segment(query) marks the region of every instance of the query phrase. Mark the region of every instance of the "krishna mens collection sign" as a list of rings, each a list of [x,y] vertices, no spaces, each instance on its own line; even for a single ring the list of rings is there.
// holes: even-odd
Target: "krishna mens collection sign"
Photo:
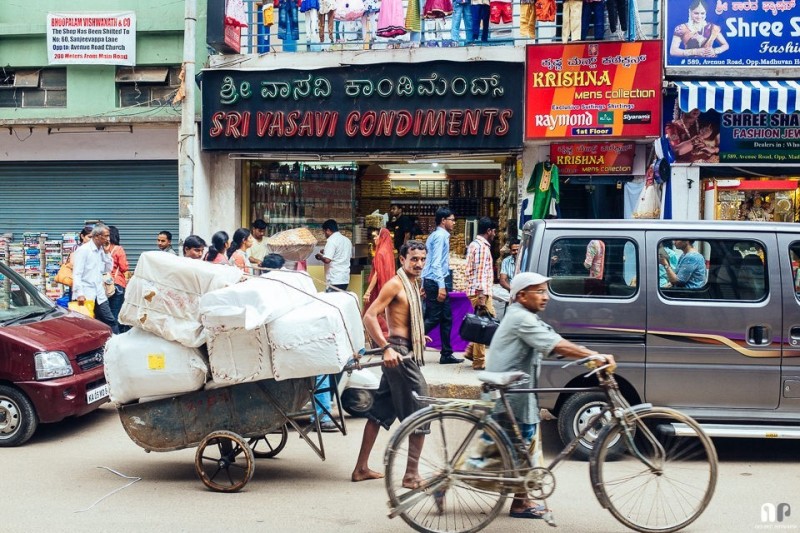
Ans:
[[[551,143],[550,148],[551,161],[558,165],[560,176],[575,175],[625,175],[633,173],[633,163],[635,152],[635,144],[631,142],[605,142],[601,143]]]
[[[546,139],[587,139],[630,137],[659,137],[661,117],[662,42],[654,41],[598,42],[571,44],[528,45],[526,57],[525,140]]]
[[[462,63],[435,61],[415,64],[392,63],[307,70],[284,69],[263,71],[205,70],[202,75],[203,114],[202,145],[203,150],[295,151],[461,151],[465,150],[502,151],[522,147],[522,92],[523,66],[518,63],[494,62],[473,62],[467,70]]]

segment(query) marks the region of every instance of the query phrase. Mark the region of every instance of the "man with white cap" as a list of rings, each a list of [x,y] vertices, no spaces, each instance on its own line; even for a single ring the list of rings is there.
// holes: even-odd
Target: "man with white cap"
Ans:
[[[544,310],[549,300],[548,287],[549,278],[537,273],[526,272],[515,275],[510,284],[510,304],[491,342],[486,362],[487,371],[494,372],[524,371],[531,376],[530,382],[518,386],[522,388],[537,388],[542,358],[551,354],[575,358],[581,358],[598,352],[563,339],[554,329],[539,318],[537,313]],[[539,410],[536,396],[532,394],[509,394],[508,400],[525,439],[529,441],[534,438],[539,420]],[[543,518],[545,507],[535,505],[525,493],[517,493],[512,501],[510,515],[516,518]],[[616,364],[612,355],[603,355],[609,364]],[[502,405],[498,402],[495,412],[502,413]]]

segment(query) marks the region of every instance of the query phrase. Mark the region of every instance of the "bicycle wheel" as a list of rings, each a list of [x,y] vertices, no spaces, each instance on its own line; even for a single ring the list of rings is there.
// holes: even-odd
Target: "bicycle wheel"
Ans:
[[[411,527],[422,532],[475,532],[481,530],[497,516],[510,490],[510,485],[502,480],[514,475],[511,443],[494,421],[484,423],[481,418],[468,412],[454,411],[435,411],[429,408],[419,412],[404,422],[390,440],[385,456],[385,480],[393,516],[400,515]],[[417,486],[411,489],[404,481],[409,463],[409,436],[426,431],[418,462],[419,476]]]
[[[628,455],[617,461],[609,461],[607,444],[620,437],[625,438],[623,427],[620,423],[608,425],[600,434],[594,457],[590,464],[590,473],[595,492],[601,504],[608,509],[617,520],[635,531],[667,533],[680,530],[696,520],[708,505],[714,492],[717,478],[717,455],[712,441],[693,419],[673,409],[654,407],[641,410],[635,416],[633,446],[628,445]],[[677,437],[672,430],[672,423],[684,424],[693,430],[696,436]]]

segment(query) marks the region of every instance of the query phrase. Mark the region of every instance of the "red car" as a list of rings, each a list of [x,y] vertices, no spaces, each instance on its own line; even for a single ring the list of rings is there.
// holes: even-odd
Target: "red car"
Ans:
[[[18,446],[29,440],[40,423],[58,422],[69,416],[80,416],[96,409],[108,400],[108,387],[104,378],[103,357],[104,346],[110,335],[110,329],[100,322],[54,305],[25,279],[0,261],[0,447]]]

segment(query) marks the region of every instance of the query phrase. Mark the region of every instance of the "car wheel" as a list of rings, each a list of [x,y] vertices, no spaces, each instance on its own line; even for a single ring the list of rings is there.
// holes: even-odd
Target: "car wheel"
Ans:
[[[597,414],[603,411],[607,403],[605,394],[597,392],[582,392],[570,396],[561,407],[558,418],[558,429],[560,438],[565,445],[572,441],[589,423]],[[579,442],[573,455],[578,459],[588,460],[592,452],[595,443],[603,426],[608,421],[607,419],[593,425]],[[615,458],[621,456],[625,450],[625,443],[619,436],[610,443],[606,458]]]
[[[5,385],[0,385],[0,447],[8,447],[19,446],[30,439],[38,426],[38,418],[32,404],[25,394],[15,388]]]
[[[369,412],[373,405],[374,401],[374,391],[370,390],[353,388],[351,389],[346,389],[341,395],[342,408],[349,414],[354,417],[364,417]]]

